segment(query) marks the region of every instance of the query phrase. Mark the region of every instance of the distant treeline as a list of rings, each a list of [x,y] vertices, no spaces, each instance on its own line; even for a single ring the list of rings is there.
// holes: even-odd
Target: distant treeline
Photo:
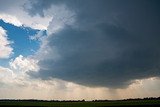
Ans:
[[[133,100],[131,101],[136,100],[134,101],[139,100],[160,100],[160,97],[146,97],[144,98],[132,98],[119,100],[91,100],[94,102],[98,102],[111,101],[130,101]]]
[[[24,103],[24,101],[29,102],[85,102],[84,98],[83,100],[45,100],[31,99],[0,99],[0,102],[7,101],[11,101],[9,102],[14,101],[12,102],[16,101],[20,101],[19,102],[23,101]],[[126,101],[135,100],[133,101],[140,100],[160,100],[160,97],[147,97],[145,98],[133,98],[118,100],[93,100],[90,102],[103,102],[118,101]]]

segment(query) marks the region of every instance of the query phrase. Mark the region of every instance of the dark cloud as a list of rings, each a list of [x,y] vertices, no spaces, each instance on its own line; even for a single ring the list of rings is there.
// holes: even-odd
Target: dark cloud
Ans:
[[[66,25],[63,29],[56,33],[52,34],[48,37],[48,46],[52,49],[56,49],[60,57],[58,60],[50,59],[46,59],[40,60],[39,65],[41,68],[39,72],[34,74],[31,72],[31,76],[37,76],[44,79],[47,79],[51,77],[55,78],[59,78],[65,80],[88,86],[101,86],[113,88],[120,88],[125,87],[132,83],[136,79],[140,79],[152,77],[160,77],[160,48],[159,50],[160,44],[160,29],[159,25],[160,21],[159,6],[159,1],[153,0],[152,1],[148,0],[106,0],[83,0],[76,0],[72,1],[72,0],[59,1],[42,0],[32,4],[32,8],[29,9],[30,14],[39,14],[43,16],[43,10],[48,8],[53,4],[57,5],[61,4],[65,4],[70,9],[76,12],[76,21],[74,26],[79,26],[77,27],[68,26]]]

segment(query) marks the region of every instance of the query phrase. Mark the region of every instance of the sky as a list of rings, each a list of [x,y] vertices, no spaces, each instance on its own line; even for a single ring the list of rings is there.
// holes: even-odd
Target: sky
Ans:
[[[160,97],[160,36],[160,25],[159,27],[160,19],[160,1],[156,0],[0,0],[0,99],[32,99],[55,100],[75,100],[116,99],[138,98],[149,97]]]

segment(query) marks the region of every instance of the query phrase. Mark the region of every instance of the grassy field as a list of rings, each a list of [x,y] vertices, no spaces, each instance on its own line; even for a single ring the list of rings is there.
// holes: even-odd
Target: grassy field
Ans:
[[[53,102],[37,101],[18,101],[14,100],[16,101],[0,101],[0,106],[42,106],[46,107],[44,106],[49,107],[47,106],[54,107],[98,107],[113,106],[132,106],[136,105],[134,106],[139,105],[160,105],[160,100],[135,100],[131,101],[133,100],[125,101],[108,101],[102,102],[104,101],[100,102],[87,102],[89,101],[81,102]]]

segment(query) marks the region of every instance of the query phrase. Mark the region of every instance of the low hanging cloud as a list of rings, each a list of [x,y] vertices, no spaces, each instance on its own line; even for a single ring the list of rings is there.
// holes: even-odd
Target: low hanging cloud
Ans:
[[[5,31],[0,25],[0,59],[3,58],[9,58],[10,56],[13,52],[13,48],[11,46],[12,41],[11,43],[10,39],[9,41],[6,33],[6,29]]]
[[[63,4],[67,6],[67,9],[76,12],[74,17],[75,21],[73,25],[64,25],[64,27],[57,32],[50,33],[45,40],[45,46],[42,41],[43,51],[40,47],[39,55],[45,57],[40,60],[38,64],[41,69],[37,72],[30,72],[30,76],[46,79],[57,78],[88,86],[97,87],[122,88],[126,87],[132,83],[137,79],[141,79],[160,76],[160,49],[159,51],[160,43],[160,36],[159,38],[160,33],[159,29],[160,17],[158,10],[159,8],[158,6],[159,2],[157,1],[152,2],[148,1],[138,1],[134,0],[128,1],[109,0],[93,1],[88,0],[84,1],[66,1],[60,0],[56,1],[46,0],[39,0],[41,1],[34,2],[30,1],[31,5],[31,8],[27,10],[31,15],[36,14],[44,15],[43,11],[50,8],[52,5],[56,5]],[[55,29],[51,22],[48,29]],[[51,50],[47,55],[45,49],[45,48]],[[55,59],[55,53],[59,55]],[[34,8],[39,7],[41,8]]]

